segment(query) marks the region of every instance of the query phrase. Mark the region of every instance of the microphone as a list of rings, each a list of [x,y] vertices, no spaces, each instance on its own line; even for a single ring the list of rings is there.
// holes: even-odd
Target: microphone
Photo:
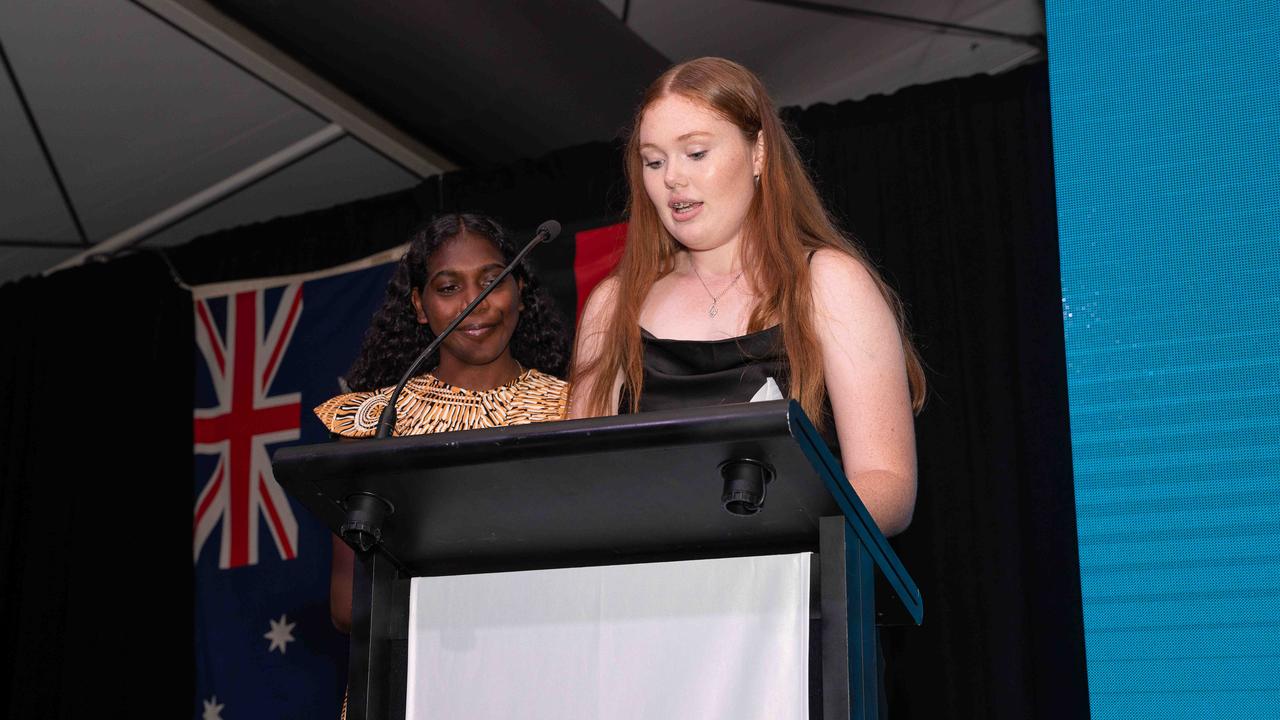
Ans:
[[[483,291],[445,328],[411,364],[389,397],[387,404],[379,417],[375,439],[389,438],[396,422],[396,401],[405,386],[420,366],[440,345],[447,336],[495,289],[507,278],[533,248],[540,243],[549,242],[557,237],[561,231],[561,224],[554,220],[547,220],[538,227],[533,238]]]

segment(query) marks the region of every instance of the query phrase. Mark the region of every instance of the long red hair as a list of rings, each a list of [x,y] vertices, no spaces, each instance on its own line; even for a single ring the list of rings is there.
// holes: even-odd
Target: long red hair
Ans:
[[[613,311],[597,356],[583,365],[574,362],[574,378],[595,377],[588,396],[574,400],[583,403],[591,415],[610,414],[614,381],[620,372],[633,412],[637,410],[643,384],[642,353],[639,316],[644,301],[655,282],[674,269],[674,259],[681,246],[665,228],[645,189],[638,134],[645,110],[670,93],[703,104],[739,128],[748,144],[763,136],[764,162],[757,189],[744,220],[741,261],[759,298],[749,318],[748,334],[779,323],[790,367],[789,394],[819,426],[824,425],[825,386],[820,347],[815,333],[808,257],[812,251],[828,247],[856,258],[868,270],[898,321],[913,409],[917,411],[924,405],[925,381],[922,365],[908,335],[901,303],[860,249],[835,228],[761,81],[748,69],[727,59],[706,57],[673,66],[650,85],[633,121],[623,160],[629,187],[627,238],[623,256],[610,276],[616,284]]]

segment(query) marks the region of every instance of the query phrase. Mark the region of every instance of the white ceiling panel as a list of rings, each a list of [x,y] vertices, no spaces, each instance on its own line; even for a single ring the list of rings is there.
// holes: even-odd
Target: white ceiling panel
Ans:
[[[22,110],[21,105],[6,73],[0,72],[0,239],[41,239],[67,241],[78,241],[76,230],[57,189],[55,181],[42,155],[36,138]]]
[[[412,187],[419,182],[414,176],[354,139],[346,138],[208,208],[202,212],[150,238],[145,244],[151,246],[176,245],[213,231],[329,207],[339,204]]]
[[[759,73],[779,106],[806,106],[819,102],[854,100],[912,85],[985,72],[995,72],[1039,54],[1034,48],[1013,41],[940,32],[902,23],[853,18],[750,0],[701,0],[695,4],[678,0],[630,0],[628,26],[674,62],[710,55],[729,57]],[[825,0],[830,4],[1023,34],[1043,33],[1043,14],[1039,0]],[[618,15],[619,2],[601,0]]]
[[[1041,55],[1038,49],[1010,40],[930,31],[848,18],[839,18],[810,13],[826,23],[826,32],[816,32],[803,42],[792,42],[775,53],[769,71],[786,89],[787,100],[779,104],[807,106],[819,102],[835,102],[860,99],[875,94],[888,94],[901,88],[987,72],[997,72]],[[941,16],[930,13],[927,5],[918,11],[919,16],[936,20],[1029,35],[1043,31],[1043,19],[1038,4],[1024,0],[1004,0],[996,2],[956,2],[951,10]],[[856,44],[843,33],[859,32]],[[884,8],[888,12],[903,13],[903,9]]]
[[[326,123],[278,92],[131,2],[116,0],[88,3],[75,0],[6,0],[0,4],[0,37],[91,240],[103,239],[223,179],[322,127]]]

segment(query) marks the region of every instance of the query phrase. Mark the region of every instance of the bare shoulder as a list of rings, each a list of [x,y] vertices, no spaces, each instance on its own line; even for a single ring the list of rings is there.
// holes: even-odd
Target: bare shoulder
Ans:
[[[579,323],[580,329],[590,329],[597,330],[608,321],[616,302],[620,282],[616,276],[610,275],[596,285],[589,295],[583,307]]]
[[[873,274],[863,261],[847,253],[832,248],[822,248],[817,251],[810,262],[813,295],[816,307],[836,317],[841,317],[851,311],[864,320],[871,318],[886,318],[892,321],[892,313]]]
[[[575,349],[571,374],[576,378],[580,370],[592,364],[601,353],[603,341],[611,324],[621,282],[614,276],[609,276],[596,285],[584,304],[578,320],[575,335]]]
[[[581,399],[592,397],[597,383],[601,381],[599,377],[600,371],[597,365],[603,354],[621,283],[614,275],[603,280],[593,289],[583,307],[577,326],[574,355],[570,374],[573,381],[568,400],[568,415],[572,418],[588,417],[602,413],[588,408],[587,402]],[[604,407],[617,409],[617,389],[621,383],[621,373],[617,379],[607,378],[603,382],[614,382],[613,403],[605,403]]]
[[[607,301],[612,302],[616,295],[620,282],[616,275],[609,275],[599,282],[593,289],[589,295],[588,303],[595,301]]]

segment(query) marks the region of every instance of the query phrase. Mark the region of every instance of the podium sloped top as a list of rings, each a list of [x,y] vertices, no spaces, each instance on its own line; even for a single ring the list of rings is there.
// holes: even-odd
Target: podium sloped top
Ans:
[[[335,533],[345,519],[344,499],[356,493],[370,493],[387,501],[394,509],[383,525],[383,541],[379,550],[412,575],[435,575],[708,556],[817,550],[819,518],[843,514],[907,606],[919,603],[919,593],[845,481],[833,457],[796,403],[781,400],[408,437],[288,447],[274,453],[274,477]],[[724,482],[718,469],[723,462],[740,458],[766,463],[775,470],[760,513],[746,517],[731,514],[720,505]]]

